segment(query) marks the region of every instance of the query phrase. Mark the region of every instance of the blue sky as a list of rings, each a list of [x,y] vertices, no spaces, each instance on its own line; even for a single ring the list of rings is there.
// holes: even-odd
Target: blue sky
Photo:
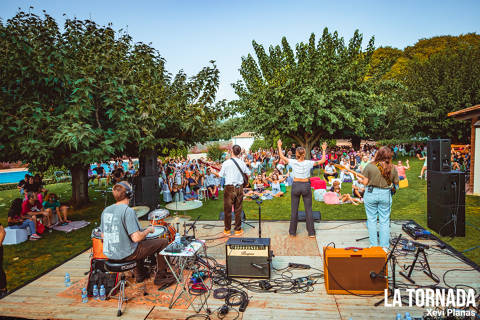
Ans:
[[[364,44],[374,35],[376,46],[390,46],[401,48],[414,44],[418,39],[441,35],[457,35],[472,32],[480,33],[480,23],[477,16],[480,11],[480,1],[445,0],[429,1],[422,0],[382,1],[367,0],[357,1],[302,1],[263,0],[247,1],[179,0],[175,1],[149,0],[126,1],[88,0],[73,1],[61,0],[0,0],[0,17],[5,20],[13,16],[19,8],[28,10],[28,6],[34,6],[34,11],[40,13],[43,8],[63,25],[63,13],[70,17],[90,18],[102,25],[112,22],[115,29],[126,28],[135,41],[151,42],[167,61],[167,69],[173,73],[183,68],[190,76],[197,72],[211,60],[216,60],[220,71],[221,83],[217,98],[235,99],[231,83],[241,79],[238,70],[242,57],[253,51],[251,44],[252,39],[267,46],[279,44],[282,36],[286,36],[293,47],[296,42],[306,41],[312,32],[321,35],[324,27],[335,30],[348,40],[357,28],[364,34]]]

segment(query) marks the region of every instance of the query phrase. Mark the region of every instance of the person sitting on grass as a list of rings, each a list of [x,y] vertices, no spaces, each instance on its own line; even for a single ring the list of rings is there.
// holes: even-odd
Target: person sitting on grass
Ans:
[[[24,179],[19,182],[17,186],[17,189],[19,189],[20,195],[24,196],[24,188],[27,183],[28,183],[30,176],[29,174],[26,174]]]
[[[211,173],[211,169],[209,168],[207,168],[207,173],[205,177],[205,185],[208,191],[214,200],[217,200],[216,193],[217,195],[217,188],[215,178],[216,177],[215,175]]]
[[[408,158],[406,161],[407,166],[403,166],[402,162],[403,161],[399,160],[397,165],[395,166],[397,170],[399,177],[400,180],[405,180],[406,178],[406,170],[410,169],[409,162]]]
[[[364,185],[357,179],[358,180],[354,180],[352,186],[352,196],[360,198],[360,201],[363,202],[363,198],[365,191],[365,185]]]
[[[100,165],[102,164],[98,162],[97,165],[97,167],[93,168],[93,171],[97,172],[95,173],[97,174],[93,177],[98,179],[98,184],[100,184],[100,179],[103,178],[107,178],[107,184],[108,182],[108,178],[104,168]]]
[[[56,194],[54,193],[49,193],[45,199],[45,200],[43,204],[44,209],[52,216],[55,212],[58,218],[58,224],[60,224],[64,225],[70,223],[71,221],[67,219],[68,211],[68,206],[64,205],[61,205]],[[62,217],[63,214],[63,219]]]
[[[198,195],[196,190],[197,190],[196,188],[192,188],[190,192],[185,194],[184,199],[184,200],[189,201],[198,200]]]
[[[47,194],[48,190],[44,187],[43,179],[39,174],[35,174],[34,178],[33,176],[34,191],[37,192],[37,196],[39,201],[42,202],[43,200],[43,196]]]
[[[359,172],[363,172],[364,169],[369,162],[369,157],[367,155],[363,155],[362,160],[360,163],[360,164],[357,171]]]
[[[112,171],[111,176],[111,180],[113,184],[116,184],[121,181],[124,180],[125,174],[123,166],[119,166],[115,165],[115,169]]]
[[[12,200],[11,206],[8,212],[8,224],[9,228],[14,229],[25,229],[29,227],[31,234],[29,240],[37,240],[41,238],[36,232],[36,220],[34,216],[30,217],[26,217],[22,216],[22,204],[23,200],[19,198]]]
[[[267,178],[267,182],[268,180],[271,184],[272,190],[272,195],[275,197],[280,197],[284,195],[285,194],[281,191],[280,184],[286,180],[286,177],[280,178],[279,177],[277,174],[274,174],[270,177],[272,178]]]
[[[339,177],[338,176],[338,173],[332,163],[329,161],[326,165],[324,171],[324,177],[327,182],[329,181],[329,177],[332,176],[335,178]]]
[[[37,194],[34,192],[29,192],[27,195],[27,199],[23,201],[22,206],[22,210],[21,214],[22,218],[34,218],[36,221],[36,218],[40,218],[44,226],[48,228],[52,228],[51,221],[51,213],[45,211],[41,203],[37,198]]]
[[[340,201],[340,204],[348,203],[352,203],[353,205],[357,205],[361,202],[359,199],[353,198],[348,194],[341,194],[341,189],[339,185],[336,185],[334,188],[333,193],[334,191],[337,195]]]

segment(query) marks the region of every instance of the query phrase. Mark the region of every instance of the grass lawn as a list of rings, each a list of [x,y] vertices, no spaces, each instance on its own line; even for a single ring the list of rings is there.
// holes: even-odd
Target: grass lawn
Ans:
[[[73,212],[70,217],[74,220],[86,220],[91,222],[90,226],[67,234],[62,232],[46,233],[44,239],[37,241],[29,241],[13,246],[5,246],[4,252],[4,267],[6,271],[9,291],[32,279],[36,276],[91,246],[90,234],[92,229],[99,221],[104,205],[104,198],[91,186],[90,193],[92,203],[90,207]],[[409,181],[409,187],[405,189],[400,189],[394,197],[391,218],[405,220],[412,219],[426,228],[426,210],[427,200],[426,181],[417,178],[423,162],[410,158],[411,169],[407,171],[407,177]],[[466,203],[466,238],[443,238],[441,239],[461,251],[480,245],[480,197],[467,196]],[[321,202],[313,201],[313,209],[321,211],[323,220],[336,220],[365,219],[364,205],[354,206],[350,204],[338,205],[326,205]],[[269,220],[290,220],[290,195],[288,191],[284,197],[262,202],[262,219]],[[201,220],[218,220],[219,211],[223,211],[223,205],[222,192],[218,201],[210,200],[200,208],[187,213],[194,218],[201,215]],[[18,196],[18,190],[0,191],[0,222],[6,226],[8,209],[12,199]],[[62,200],[70,197],[71,188],[69,184],[48,185],[48,189],[57,193]],[[244,201],[244,210],[248,219],[258,219],[258,205],[252,201]],[[468,252],[464,255],[480,265],[480,248]],[[351,193],[351,183],[343,183],[342,188],[343,193]],[[114,200],[109,196],[109,205]],[[302,202],[299,209],[303,210]],[[317,169],[316,174],[321,174]]]

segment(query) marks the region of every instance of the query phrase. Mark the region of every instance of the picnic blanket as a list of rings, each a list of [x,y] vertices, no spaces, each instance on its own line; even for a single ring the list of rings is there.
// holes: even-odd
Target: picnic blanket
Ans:
[[[80,229],[90,224],[90,222],[82,220],[80,221],[73,221],[69,223],[66,225],[58,225],[53,227],[53,229],[57,231],[70,232],[74,230]]]

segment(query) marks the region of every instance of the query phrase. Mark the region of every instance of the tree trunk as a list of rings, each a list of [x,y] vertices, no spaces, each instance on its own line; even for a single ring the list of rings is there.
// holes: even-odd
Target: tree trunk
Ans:
[[[72,197],[71,202],[74,207],[80,207],[84,206],[89,203],[88,190],[88,166],[84,165],[76,165],[70,168],[72,179]]]
[[[311,150],[313,146],[313,144],[308,142],[305,142],[300,145],[304,148],[305,148],[306,154],[305,153],[305,158],[306,160],[310,160],[311,158]]]
[[[352,146],[354,150],[359,150],[361,145],[361,138],[357,136],[353,136],[351,139]]]

